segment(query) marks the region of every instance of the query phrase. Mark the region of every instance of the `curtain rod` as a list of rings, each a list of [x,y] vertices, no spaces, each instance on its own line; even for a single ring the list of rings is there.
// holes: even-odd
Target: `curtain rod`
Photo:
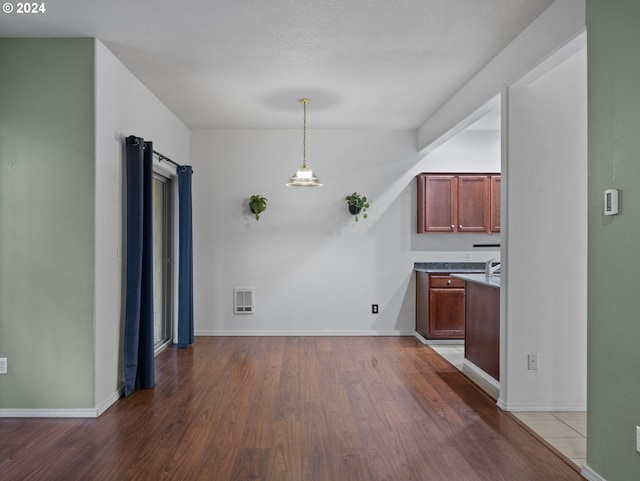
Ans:
[[[157,155],[160,161],[166,161],[174,165],[175,167],[183,169],[183,171],[186,170],[186,167],[176,162],[157,151],[156,150],[152,150],[153,154]],[[138,143],[138,139],[139,138],[134,135],[130,135],[127,139],[129,141],[133,143],[133,145],[137,145]],[[143,144],[143,148],[146,148],[146,144],[147,143]]]
[[[179,168],[184,166],[177,163],[171,159],[158,152],[155,150],[152,152],[158,156],[160,161],[164,161],[163,160],[168,162]]]

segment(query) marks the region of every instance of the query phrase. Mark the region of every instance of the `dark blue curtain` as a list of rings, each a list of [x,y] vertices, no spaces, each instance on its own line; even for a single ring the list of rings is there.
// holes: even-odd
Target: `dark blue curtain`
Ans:
[[[155,383],[154,360],[154,338],[153,277],[152,190],[153,168],[152,162],[153,148],[151,142],[145,142],[142,138],[131,136],[126,139],[126,278],[124,346],[124,365],[125,397],[140,388],[152,388]]]
[[[178,180],[179,208],[179,264],[178,287],[178,347],[186,347],[194,342],[193,288],[193,260],[192,237],[192,176],[193,172],[191,166],[181,166],[177,168]]]

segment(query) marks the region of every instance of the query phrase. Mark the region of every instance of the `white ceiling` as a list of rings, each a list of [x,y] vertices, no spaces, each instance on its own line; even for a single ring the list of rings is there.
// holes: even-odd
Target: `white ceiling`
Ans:
[[[0,14],[0,37],[66,37],[87,36],[99,38],[157,97],[191,128],[288,128],[301,126],[302,107],[297,100],[301,97],[312,98],[307,108],[308,128],[417,128],[553,2],[550,0],[173,0],[57,0],[45,2],[47,12],[36,14]]]

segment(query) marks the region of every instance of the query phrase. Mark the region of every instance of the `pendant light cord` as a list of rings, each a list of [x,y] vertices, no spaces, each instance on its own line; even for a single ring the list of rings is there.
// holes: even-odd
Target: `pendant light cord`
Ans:
[[[322,185],[311,169],[307,166],[306,161],[306,110],[307,104],[311,100],[307,98],[301,98],[297,100],[303,104],[303,163],[296,171],[294,175],[290,178],[286,185],[291,186],[317,187]]]
[[[302,98],[298,100],[303,104],[303,166],[306,167],[306,106],[310,99],[306,98]]]

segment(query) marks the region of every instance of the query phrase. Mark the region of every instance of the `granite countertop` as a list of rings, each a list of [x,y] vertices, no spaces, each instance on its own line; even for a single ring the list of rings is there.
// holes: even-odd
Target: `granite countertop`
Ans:
[[[414,263],[414,271],[433,273],[484,273],[486,266],[484,262],[422,262],[418,263]]]
[[[454,274],[451,276],[468,282],[472,282],[483,285],[499,289],[501,286],[501,282],[500,276],[488,276],[484,273]]]

